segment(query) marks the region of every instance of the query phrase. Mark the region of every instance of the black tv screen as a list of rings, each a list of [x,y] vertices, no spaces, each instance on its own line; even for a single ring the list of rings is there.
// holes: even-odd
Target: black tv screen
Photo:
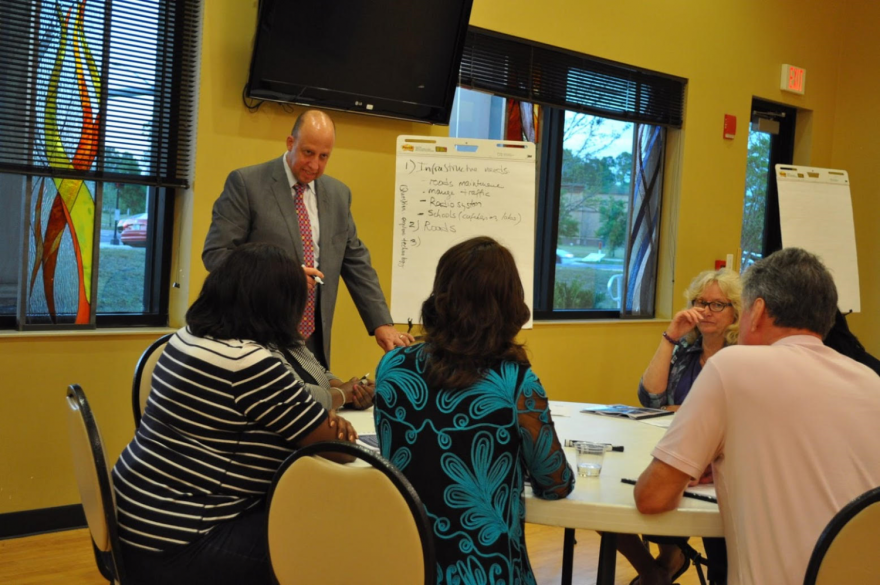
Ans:
[[[434,123],[448,125],[465,37],[473,0],[275,0],[261,0],[247,91],[247,97]]]

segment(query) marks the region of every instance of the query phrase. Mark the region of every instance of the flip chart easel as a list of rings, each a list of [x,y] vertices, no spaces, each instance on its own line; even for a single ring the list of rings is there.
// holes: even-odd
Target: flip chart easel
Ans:
[[[851,197],[847,171],[787,165],[775,165],[779,199],[782,242],[784,247],[801,247],[819,256],[832,273],[838,290],[839,308],[843,313],[860,311],[859,276]]]
[[[395,323],[419,322],[422,303],[430,294],[438,261],[442,254],[453,245],[476,236],[490,236],[511,250],[516,262],[530,310],[533,293],[535,187],[535,145],[527,142],[412,136],[398,136],[396,148],[395,208],[391,300],[391,312]]]

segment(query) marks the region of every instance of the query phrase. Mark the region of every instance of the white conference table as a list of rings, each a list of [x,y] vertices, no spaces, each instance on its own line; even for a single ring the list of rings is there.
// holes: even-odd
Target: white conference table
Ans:
[[[551,401],[551,413],[560,441],[570,439],[608,443],[624,446],[624,452],[606,452],[600,477],[578,477],[574,491],[564,500],[548,501],[533,497],[530,489],[526,489],[525,506],[527,522],[566,528],[563,556],[563,584],[570,584],[574,541],[574,528],[602,531],[597,583],[601,585],[613,583],[616,557],[616,533],[674,536],[694,536],[717,537],[723,536],[721,517],[717,504],[683,497],[678,509],[661,514],[643,515],[636,509],[633,497],[633,486],[621,482],[622,478],[636,479],[650,462],[652,449],[663,435],[666,429],[643,422],[579,412],[592,404]],[[365,411],[346,411],[342,413],[360,434],[374,433],[372,409]],[[564,448],[572,470],[576,469],[574,448]]]

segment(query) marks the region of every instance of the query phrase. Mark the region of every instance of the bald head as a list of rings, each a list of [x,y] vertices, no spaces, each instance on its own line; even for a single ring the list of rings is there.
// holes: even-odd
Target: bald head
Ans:
[[[325,129],[329,128],[333,133],[335,138],[335,124],[328,114],[319,110],[306,110],[298,116],[291,131],[291,135],[294,139],[298,138],[304,126],[315,130]]]
[[[307,110],[298,117],[290,135],[287,139],[287,150],[286,161],[298,183],[308,184],[322,176],[335,142],[335,126],[332,120],[326,113],[316,110]]]

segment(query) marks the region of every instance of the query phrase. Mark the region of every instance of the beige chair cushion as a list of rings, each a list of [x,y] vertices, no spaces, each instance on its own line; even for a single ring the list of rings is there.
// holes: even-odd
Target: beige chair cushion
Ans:
[[[880,503],[874,503],[861,511],[846,524],[834,539],[827,551],[820,566],[816,582],[817,585],[863,584],[880,582]]]
[[[290,466],[276,486],[269,514],[269,547],[273,568],[281,585],[296,583],[403,585],[415,585],[424,582],[424,560],[418,528],[406,501],[391,481],[379,469],[336,464],[320,457],[302,457]]]

